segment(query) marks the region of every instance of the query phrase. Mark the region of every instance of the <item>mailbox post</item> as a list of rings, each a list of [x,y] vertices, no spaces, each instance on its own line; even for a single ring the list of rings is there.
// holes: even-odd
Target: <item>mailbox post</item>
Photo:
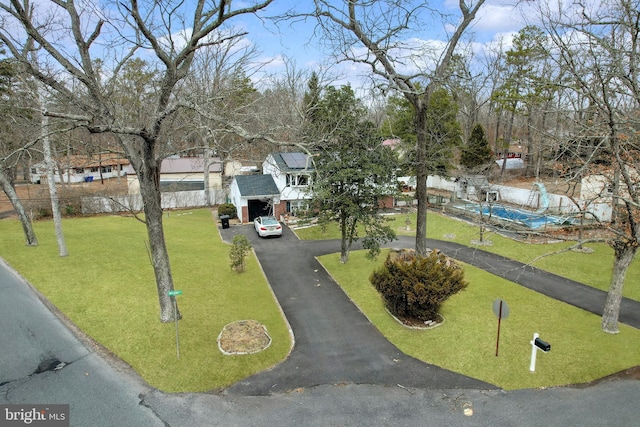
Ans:
[[[549,343],[540,339],[538,333],[533,333],[533,340],[529,342],[532,346],[532,349],[530,367],[530,372],[535,372],[536,358],[537,353],[538,349],[544,352],[549,352],[551,347]]]

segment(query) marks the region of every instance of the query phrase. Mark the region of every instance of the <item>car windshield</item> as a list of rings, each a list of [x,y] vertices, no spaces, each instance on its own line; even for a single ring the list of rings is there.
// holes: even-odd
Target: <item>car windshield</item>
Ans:
[[[277,225],[278,223],[278,221],[273,217],[262,217],[262,221],[261,221],[263,225]]]

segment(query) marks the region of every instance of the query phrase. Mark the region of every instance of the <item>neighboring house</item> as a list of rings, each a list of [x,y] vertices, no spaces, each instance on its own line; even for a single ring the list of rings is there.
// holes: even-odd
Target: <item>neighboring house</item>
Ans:
[[[56,167],[54,171],[55,182],[74,183],[89,182],[94,180],[107,179],[126,175],[126,171],[130,164],[128,160],[115,154],[104,154],[95,156],[73,155],[65,157],[56,162]],[[31,166],[30,179],[32,183],[44,183],[47,179],[47,169],[44,161]]]
[[[205,159],[200,157],[189,157],[187,158],[167,158],[162,161],[160,173],[160,187],[162,192],[172,192],[204,190],[205,171]],[[208,161],[208,175],[209,189],[222,189],[222,164],[219,158],[210,158]],[[128,176],[128,189],[129,194],[140,194],[140,184],[137,176],[131,167]]]
[[[278,217],[287,214],[295,215],[298,210],[307,210],[311,196],[309,191],[313,170],[310,157],[303,153],[272,153],[267,156],[262,166],[263,174],[257,175],[235,176],[230,187],[230,200],[236,207],[239,219],[243,222],[250,222],[257,216],[268,214]]]
[[[224,170],[224,175],[227,177],[232,177],[238,175],[242,175],[255,174],[259,173],[259,167],[254,163],[250,163],[244,162],[237,160],[230,160],[225,163]]]

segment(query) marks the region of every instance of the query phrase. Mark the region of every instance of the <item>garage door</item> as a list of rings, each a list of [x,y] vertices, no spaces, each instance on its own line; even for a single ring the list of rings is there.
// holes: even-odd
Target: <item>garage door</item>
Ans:
[[[270,201],[254,200],[248,200],[249,221],[253,221],[256,217],[261,216],[270,215],[272,212],[271,208]]]

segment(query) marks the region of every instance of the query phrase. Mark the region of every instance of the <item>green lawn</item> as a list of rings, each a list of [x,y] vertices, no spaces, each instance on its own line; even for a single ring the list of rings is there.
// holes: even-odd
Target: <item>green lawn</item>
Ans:
[[[492,242],[492,246],[482,246],[480,249],[505,256],[580,282],[605,291],[609,288],[613,263],[613,251],[606,243],[590,243],[585,246],[595,250],[591,253],[583,253],[571,251],[556,253],[570,246],[568,242],[545,244],[535,244],[518,242],[495,233],[485,233],[484,239]],[[427,237],[436,239],[452,241],[473,247],[472,241],[479,240],[479,226],[465,222],[430,211],[427,218]],[[628,298],[640,301],[640,263],[635,259],[627,273],[623,295]],[[337,227],[329,226],[324,234],[319,226],[296,230],[301,239],[320,239],[339,238]],[[393,229],[400,235],[415,235],[416,214],[409,214],[410,222],[410,230],[406,231],[406,215],[393,215],[389,217]]]
[[[174,325],[159,323],[156,287],[147,252],[145,225],[131,217],[107,216],[63,220],[63,225],[70,256],[59,258],[51,221],[36,222],[35,227],[41,246],[26,248],[21,227],[16,220],[0,220],[0,254],[85,332],[131,365],[151,385],[170,392],[216,390],[282,361],[290,351],[291,343],[287,325],[254,257],[249,257],[245,273],[238,274],[230,270],[228,260],[229,246],[221,242],[210,211],[203,209],[186,212],[173,212],[165,218],[165,228],[176,288],[185,292],[178,299],[184,319],[180,321],[181,359],[176,358]],[[432,330],[420,331],[407,329],[396,323],[383,309],[381,300],[368,281],[369,272],[384,259],[384,254],[375,261],[366,260],[363,252],[353,252],[347,265],[339,264],[337,254],[322,257],[321,261],[360,308],[385,335],[403,351],[420,359],[510,389],[585,382],[640,364],[640,331],[623,325],[618,336],[601,333],[599,317],[548,298],[469,266],[464,268],[471,286],[444,304],[445,324]],[[274,343],[265,352],[245,356],[224,356],[217,350],[216,337],[225,324],[242,319],[255,319],[267,326]],[[560,254],[535,262],[536,267],[552,260],[565,276],[578,275],[584,268],[583,278],[608,283],[593,276],[611,261],[611,251],[605,245],[592,245],[597,249],[595,254]],[[467,244],[477,237],[477,228],[430,212],[428,227],[430,237],[451,239]],[[488,237],[495,245],[484,248],[527,261],[563,245],[523,245],[493,234]],[[510,306],[510,316],[503,323],[499,358],[495,356],[496,320],[491,308],[495,298],[503,298]],[[537,373],[529,373],[530,339],[535,331],[552,344],[552,352],[538,355]],[[318,234],[318,227],[296,231],[301,235],[326,238],[332,235]],[[637,284],[637,266],[635,262],[627,282]],[[397,229],[406,227],[404,215],[393,218]]]
[[[229,246],[221,242],[210,210],[203,209],[186,212],[173,212],[164,218],[166,237],[176,289],[184,290],[178,301],[183,318],[179,323],[180,361],[176,354],[174,324],[160,324],[155,281],[147,252],[147,237],[144,225],[131,217],[107,216],[63,220],[63,228],[69,252],[69,257],[59,258],[51,220],[34,223],[40,246],[31,248],[25,246],[23,233],[18,220],[0,220],[0,255],[6,260],[86,333],[128,363],[151,385],[165,391],[203,391],[219,389],[276,364],[285,359],[292,345],[287,324],[254,256],[248,256],[246,271],[240,274],[230,270],[228,258]],[[254,319],[264,324],[274,341],[267,350],[252,355],[225,356],[217,348],[217,336],[227,323],[244,319]]]
[[[547,297],[473,267],[465,265],[465,276],[470,283],[466,290],[454,296],[443,305],[442,314],[446,320],[442,325],[430,330],[413,330],[402,326],[385,311],[382,300],[368,280],[369,273],[384,261],[387,250],[375,261],[367,260],[364,251],[352,252],[348,264],[341,264],[336,253],[320,257],[321,262],[357,306],[387,338],[405,353],[429,363],[509,389],[540,387],[588,382],[640,364],[640,330],[620,324],[620,333],[614,336],[600,331],[600,317]],[[535,331],[552,346],[549,353],[538,352],[536,373],[529,372],[531,349],[530,341]],[[510,316],[502,322],[499,353],[496,358],[497,319],[492,310],[493,302],[500,297],[508,303]]]

